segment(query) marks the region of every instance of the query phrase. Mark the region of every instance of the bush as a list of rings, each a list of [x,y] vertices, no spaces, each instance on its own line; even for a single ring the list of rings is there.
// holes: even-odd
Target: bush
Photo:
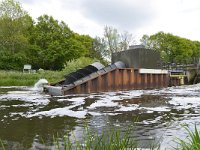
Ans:
[[[88,65],[98,61],[97,59],[93,59],[88,57],[80,57],[80,58],[66,62],[66,64],[63,70],[62,71],[66,74],[68,74],[75,71]]]

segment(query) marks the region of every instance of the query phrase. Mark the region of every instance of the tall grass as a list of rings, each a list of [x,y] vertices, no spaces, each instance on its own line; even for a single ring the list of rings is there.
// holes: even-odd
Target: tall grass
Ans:
[[[27,86],[34,85],[39,79],[44,78],[48,80],[50,82],[54,82],[62,79],[63,78],[63,74],[62,72],[54,71],[46,71],[38,73],[34,73],[28,74],[30,73],[25,73],[17,71],[0,71],[0,86]]]
[[[133,150],[137,149],[137,144],[135,140],[129,137],[130,135],[130,130],[126,130],[126,131],[127,132],[123,133],[119,130],[114,129],[114,130],[103,132],[100,134],[97,133],[87,129],[88,128],[86,128],[83,134],[83,137],[82,141],[77,140],[75,136],[71,136],[73,137],[72,139],[69,135],[65,135],[63,138],[63,142],[60,142],[58,137],[54,137],[54,144],[57,150],[71,150],[75,149],[82,150],[122,150],[126,149]]]
[[[51,71],[45,70],[40,72],[34,73],[25,73],[18,71],[0,71],[0,86],[30,86],[35,84],[39,79],[43,78],[47,79],[50,83],[54,83],[63,79],[64,77],[64,75],[69,74],[69,73],[86,66],[98,60],[82,57],[76,60],[72,60],[66,63],[65,68],[61,71]]]
[[[67,133],[61,138],[57,135],[53,137],[53,148],[59,150],[75,150],[73,149],[80,150],[138,150],[142,150],[142,148],[138,148],[137,143],[133,138],[130,138],[131,129],[127,129],[124,133],[117,129],[114,129],[110,131],[105,131],[99,134],[86,128],[83,132],[83,137],[81,140],[77,140],[75,135],[71,134]],[[177,139],[176,143],[178,144],[176,148],[174,147],[171,149],[178,150],[200,150],[200,133],[195,124],[195,130],[191,131],[189,128],[184,126],[183,128],[185,128],[188,133],[188,137],[185,139]],[[150,150],[158,150],[161,148],[160,145],[151,145]],[[3,150],[5,150],[5,147],[2,141],[0,139],[0,145]],[[45,141],[41,142],[45,145]],[[48,147],[45,148],[48,149]]]
[[[2,150],[5,150],[4,144],[3,143],[1,139],[0,138],[0,142],[1,144]]]
[[[197,128],[195,124],[195,128],[194,131],[191,131],[188,127],[184,126],[182,127],[185,128],[188,133],[188,135],[185,140],[178,138],[177,140],[177,144],[178,144],[177,148],[173,148],[176,150],[200,150],[200,133]]]

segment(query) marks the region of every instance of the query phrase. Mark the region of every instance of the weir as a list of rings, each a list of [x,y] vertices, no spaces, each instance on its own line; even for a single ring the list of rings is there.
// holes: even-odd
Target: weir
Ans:
[[[112,64],[105,67],[101,64],[97,62],[71,73],[65,76],[63,80],[58,82],[44,87],[44,90],[51,95],[58,95],[79,94],[94,93],[116,91],[134,90],[147,89],[155,89],[162,88],[170,86],[176,86],[184,84],[185,75],[175,74],[164,69],[161,69],[160,57],[158,53],[153,50],[149,49],[141,48],[134,49],[130,49],[126,51],[119,52],[112,55]]]

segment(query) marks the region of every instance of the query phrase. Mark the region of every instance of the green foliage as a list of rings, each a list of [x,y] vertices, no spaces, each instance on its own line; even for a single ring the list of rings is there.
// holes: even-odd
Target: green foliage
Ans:
[[[84,67],[88,65],[98,61],[97,59],[94,59],[86,57],[79,57],[81,58],[71,60],[67,62],[66,63],[64,69],[61,71],[64,72],[66,74],[68,74]]]
[[[49,71],[45,70],[40,72],[34,73],[28,74],[30,73],[25,73],[17,71],[0,71],[0,79],[4,79],[2,80],[0,80],[0,86],[33,86],[39,79],[43,78],[47,79],[49,83],[54,83],[59,81],[63,79],[64,77],[64,75],[68,74],[81,68],[93,63],[97,61],[97,59],[94,59],[86,57],[80,57],[80,58],[66,62],[65,67],[62,71]]]
[[[1,144],[2,150],[5,150],[4,144],[0,138],[0,142]]]
[[[23,10],[19,3],[13,0],[3,0],[0,4],[0,69],[7,70],[21,70],[24,64],[31,64],[34,69],[42,68],[46,70],[61,70],[64,68],[65,62],[71,60],[76,59],[80,57],[85,56],[99,59],[94,50],[92,44],[93,40],[90,36],[86,35],[80,35],[71,31],[69,27],[62,21],[60,22],[55,19],[51,16],[45,15],[40,16],[34,24],[34,22],[27,12]]]
[[[106,57],[106,59],[111,59],[111,54],[117,52],[127,50],[129,45],[133,44],[134,42],[132,34],[128,33],[127,31],[120,33],[119,34],[118,30],[110,26],[105,26],[104,29],[104,37],[100,38],[101,37],[96,37],[94,40],[93,45],[94,49],[97,53],[97,54],[102,56],[100,57]]]
[[[69,49],[69,42],[66,40],[71,36],[72,32],[63,21],[60,23],[52,17],[47,15],[43,15],[38,18],[38,22],[37,23],[31,31],[32,33],[30,37],[30,44],[31,42],[30,50],[27,55],[30,55],[30,63],[37,69],[41,68],[45,69],[56,70],[61,70],[63,67],[66,57],[65,59],[67,53],[70,53],[68,47]]]
[[[32,24],[32,20],[30,16],[27,13],[27,12],[22,9],[19,3],[12,0],[5,0],[0,3],[0,65],[0,69],[14,69],[19,70],[21,66],[21,64],[23,64],[26,62],[25,51],[27,49],[28,45],[27,31],[28,31]]]
[[[145,47],[154,49],[160,52],[162,58],[164,62],[169,62],[174,63],[172,62],[185,63],[190,63],[196,61],[197,61],[200,56],[200,42],[196,42],[170,34],[170,33],[159,32],[155,34],[150,36],[146,35],[142,36],[141,43],[146,46]]]
[[[186,130],[187,131],[189,136],[184,140],[180,139],[177,139],[178,147],[173,149],[180,150],[178,149],[185,150],[199,150],[200,148],[200,133],[197,128],[195,124],[195,129],[196,130],[192,131],[187,127],[183,126]]]
[[[56,82],[62,79],[63,79],[64,74],[63,72],[53,71],[47,71],[35,73],[28,74],[30,73],[24,73],[16,71],[0,71],[0,79],[4,79],[2,80],[0,80],[0,86],[33,86],[39,79],[43,78],[47,79],[50,83],[52,82]]]
[[[74,138],[70,138],[69,134],[65,135],[64,134],[63,141],[64,145],[63,143],[62,145],[58,137],[54,137],[54,144],[57,149],[60,150],[60,149],[69,150],[77,149],[82,150],[91,150],[89,149],[98,150],[121,150],[128,149],[132,150],[137,149],[137,144],[134,140],[129,137],[130,135],[130,131],[128,128],[125,133],[122,133],[120,130],[116,129],[112,129],[114,130],[104,132],[104,131],[100,134],[97,133],[91,130],[90,130],[86,127],[82,135],[83,135],[83,139],[82,141],[78,141],[74,135]]]

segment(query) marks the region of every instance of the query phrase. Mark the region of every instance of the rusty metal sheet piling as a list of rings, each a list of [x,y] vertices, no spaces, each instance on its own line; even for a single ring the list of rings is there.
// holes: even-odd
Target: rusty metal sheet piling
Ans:
[[[165,72],[153,70],[149,70],[129,68],[108,67],[104,70],[100,70],[95,73],[93,73],[89,76],[83,77],[85,78],[80,79],[69,86],[64,86],[61,88],[62,92],[64,95],[71,94],[78,94],[93,93],[104,92],[126,90],[127,90],[150,89],[167,87],[169,82],[169,75]],[[179,85],[179,80],[176,78],[171,78],[170,82],[175,85]]]
[[[167,87],[168,76],[167,74],[163,74],[139,73],[139,69],[128,68],[118,69],[120,68],[115,68],[114,70],[108,71],[103,74],[91,79],[86,81],[83,83],[79,85],[77,85],[73,88],[69,90],[64,91],[65,94],[69,94],[73,93],[75,94],[88,93],[96,93],[100,92],[117,91],[122,90],[147,89],[158,88]],[[177,85],[177,81],[173,79],[173,82]]]

